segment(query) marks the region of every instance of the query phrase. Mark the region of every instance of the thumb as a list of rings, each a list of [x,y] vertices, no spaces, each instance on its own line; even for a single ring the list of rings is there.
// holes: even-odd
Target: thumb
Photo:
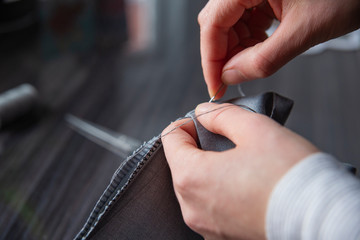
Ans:
[[[277,124],[264,115],[258,114],[245,110],[238,106],[231,104],[224,104],[204,103],[199,105],[198,105],[195,112],[198,120],[206,129],[216,134],[219,134],[228,138],[236,145],[243,144],[245,140],[250,143],[252,139],[265,132],[272,126],[277,126]]]
[[[307,39],[306,35],[308,35],[309,31],[304,23],[298,19],[293,19],[297,16],[287,14],[288,17],[284,19],[276,30],[273,35],[272,35],[264,41],[246,49],[233,56],[223,67],[222,80],[225,84],[231,85],[254,79],[268,77],[296,56],[308,49],[311,45]]]

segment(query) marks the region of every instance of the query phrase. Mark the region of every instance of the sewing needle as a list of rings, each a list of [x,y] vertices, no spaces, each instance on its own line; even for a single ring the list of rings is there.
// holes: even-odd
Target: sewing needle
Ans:
[[[223,82],[222,84],[219,88],[215,94],[209,101],[209,103],[213,102],[218,93],[220,92],[225,85]]]

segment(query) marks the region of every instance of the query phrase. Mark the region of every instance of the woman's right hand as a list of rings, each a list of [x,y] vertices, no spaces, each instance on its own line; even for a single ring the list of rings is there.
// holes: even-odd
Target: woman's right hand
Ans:
[[[223,81],[226,85],[240,83],[245,81],[269,76],[296,56],[313,46],[317,44],[350,32],[360,27],[360,0],[273,0],[210,0],[200,13],[198,18],[201,32],[201,57],[204,76],[207,84],[210,96],[214,96]],[[273,19],[278,19],[281,23],[272,36],[268,38],[265,31],[270,27]],[[217,95],[218,99],[224,94],[225,88]]]

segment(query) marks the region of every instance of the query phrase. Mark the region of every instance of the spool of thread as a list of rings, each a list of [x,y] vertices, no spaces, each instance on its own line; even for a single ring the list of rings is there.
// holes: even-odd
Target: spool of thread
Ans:
[[[0,94],[0,128],[2,128],[6,125],[14,122],[30,113],[35,109],[38,104],[38,93],[36,89],[32,85],[28,84],[23,84]]]

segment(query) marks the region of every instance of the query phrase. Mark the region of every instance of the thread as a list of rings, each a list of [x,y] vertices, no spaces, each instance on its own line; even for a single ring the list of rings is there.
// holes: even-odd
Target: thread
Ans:
[[[190,117],[189,120],[188,120],[181,124],[175,127],[164,134],[160,134],[159,137],[162,138],[163,138],[177,129],[193,121]],[[201,114],[197,116],[195,116],[195,120],[196,119],[199,117],[204,115],[221,109],[226,107],[230,107],[230,105],[225,105],[227,106],[222,106],[220,107],[209,111]]]
[[[242,89],[241,84],[238,84],[237,87],[239,93],[241,97],[245,97],[245,94]]]
[[[196,119],[197,119],[202,116],[219,110],[224,108],[236,106],[242,107],[243,109],[256,113],[256,111],[247,106],[243,105],[224,105],[226,106],[221,106],[212,110],[210,110],[206,112],[200,114],[194,117]],[[170,130],[164,134],[157,135],[159,136],[157,137],[163,138],[177,129],[193,121],[194,120],[190,118],[190,119],[179,125]]]
[[[215,98],[217,95],[225,85],[223,82],[222,84],[219,88],[215,94],[209,101],[209,103],[213,102]]]

